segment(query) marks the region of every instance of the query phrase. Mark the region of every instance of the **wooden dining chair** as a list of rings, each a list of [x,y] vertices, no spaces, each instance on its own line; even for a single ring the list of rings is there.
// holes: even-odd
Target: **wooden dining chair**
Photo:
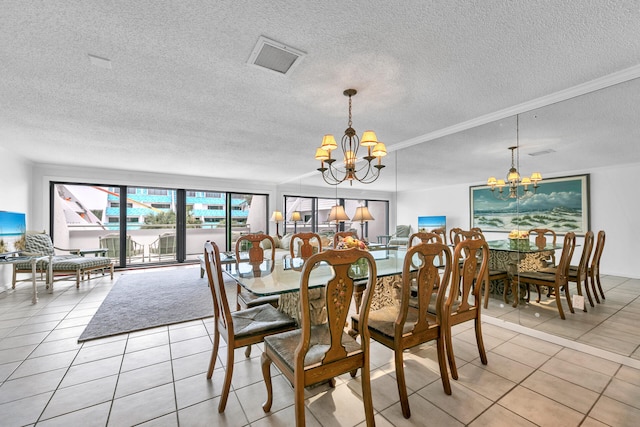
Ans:
[[[306,261],[303,267],[300,280],[300,304],[301,314],[300,329],[280,334],[265,337],[262,359],[262,370],[267,392],[267,399],[263,405],[264,412],[270,411],[273,400],[273,395],[270,369],[272,362],[278,369],[293,385],[295,398],[295,418],[296,426],[305,426],[305,387],[328,380],[333,386],[335,376],[361,369],[361,386],[367,427],[375,425],[374,419],[370,380],[369,334],[366,328],[376,275],[376,266],[373,256],[367,251],[354,248],[343,250],[330,250],[314,255]],[[353,293],[354,279],[349,276],[350,266],[363,257],[368,263],[368,281],[358,319],[365,329],[361,334],[359,342],[344,331]],[[331,265],[333,274],[324,287],[324,296],[328,319],[326,323],[312,326],[309,303],[309,287],[312,273],[321,262]]]
[[[593,249],[594,239],[594,234],[592,231],[588,231],[585,235],[583,246],[583,250],[578,265],[570,265],[567,279],[569,283],[576,283],[577,293],[578,295],[583,296],[581,283],[584,283],[585,292],[588,298],[589,304],[594,308],[594,304],[589,285],[589,277],[588,273],[590,257]],[[541,269],[542,272],[555,273],[557,267],[546,268]],[[540,291],[539,286],[537,286],[538,298],[535,302],[540,302]],[[549,289],[547,296],[551,296],[553,290]],[[583,308],[583,311],[587,311],[586,303]]]
[[[341,232],[338,232],[334,234],[333,239],[333,248],[336,248],[339,242],[350,236],[356,239],[358,238],[357,233],[354,231],[345,231]]]
[[[534,238],[535,245],[540,249],[546,247],[550,239],[554,247],[557,242],[557,237],[555,231],[545,228],[535,228],[530,230],[529,231],[529,235]],[[556,263],[555,251],[551,251],[546,259],[547,267],[554,267]]]
[[[590,279],[591,285],[596,301],[600,303],[598,296],[598,291],[603,300],[605,300],[605,296],[603,290],[600,279],[600,262],[604,247],[606,238],[605,230],[600,230],[598,233],[597,240],[594,252],[591,263],[588,270],[588,275]],[[595,289],[597,284],[598,290]]]
[[[509,275],[507,270],[495,268],[488,268],[487,271],[488,279],[485,284],[484,290],[482,291],[483,295],[483,307],[488,308],[489,295],[491,283],[502,282],[503,286],[503,302],[508,303],[507,296],[509,285]],[[452,236],[452,244],[457,245],[460,241],[468,239],[480,239],[485,240],[481,228],[475,227],[467,231],[458,228]]]
[[[533,271],[531,272],[520,272],[512,278],[512,285],[514,296],[514,308],[518,303],[519,287],[520,283],[528,285],[532,284],[538,286],[544,286],[552,288],[555,296],[556,302],[561,319],[565,319],[565,317],[560,296],[561,289],[564,289],[566,300],[571,313],[575,313],[572,303],[569,290],[568,281],[570,261],[574,251],[576,242],[575,232],[568,232],[564,238],[563,247],[559,263],[554,272]]]
[[[236,264],[236,269],[240,271],[240,264],[250,264],[253,274],[257,276],[262,274],[261,265],[265,260],[271,261],[271,267],[275,262],[275,243],[272,237],[268,235],[260,233],[241,235],[236,242],[235,250]],[[246,290],[238,283],[237,288],[236,309],[240,310],[264,304],[270,304],[277,308],[278,305],[278,295],[266,296],[259,296]],[[265,251],[264,247],[267,247],[271,254],[265,258]]]
[[[211,379],[217,359],[220,337],[221,335],[227,344],[226,348],[227,356],[225,368],[225,377],[217,412],[224,412],[231,384],[234,366],[234,349],[262,342],[265,336],[296,329],[295,321],[269,304],[265,304],[237,312],[230,311],[223,279],[218,246],[214,243],[207,241],[204,247],[205,266],[213,302],[214,324],[214,339],[212,353],[207,374],[207,379]]]
[[[483,341],[481,325],[481,302],[480,291],[483,285],[487,288],[488,273],[489,246],[483,238],[468,238],[456,244],[451,263],[458,268],[453,268],[450,290],[444,304],[442,318],[448,359],[452,377],[458,380],[458,375],[453,348],[451,327],[467,321],[473,321],[478,351],[482,363],[487,365],[487,357]],[[430,312],[435,312],[430,308]]]
[[[290,250],[290,254],[292,258],[298,257],[307,260],[313,253],[322,252],[322,239],[318,234],[310,232],[308,233],[296,233],[291,237]],[[315,239],[315,245],[312,243]]]
[[[445,393],[450,395],[451,391],[446,360],[444,326],[442,319],[446,294],[448,290],[451,276],[451,253],[449,248],[441,242],[430,243],[420,242],[408,248],[403,264],[402,279],[399,291],[400,297],[399,304],[394,304],[370,312],[368,327],[361,323],[358,317],[352,316],[352,334],[363,333],[367,328],[371,338],[394,351],[396,378],[403,416],[408,419],[411,415],[404,371],[403,351],[435,339],[437,350],[441,379]],[[439,256],[443,258],[444,270],[441,277],[436,260]],[[412,287],[412,271],[417,263],[415,283]],[[412,297],[414,286],[417,290]]]
[[[430,233],[436,234],[440,236],[443,244],[447,245],[447,241],[446,228],[444,227],[438,227],[440,228],[435,228],[431,230],[430,229]]]

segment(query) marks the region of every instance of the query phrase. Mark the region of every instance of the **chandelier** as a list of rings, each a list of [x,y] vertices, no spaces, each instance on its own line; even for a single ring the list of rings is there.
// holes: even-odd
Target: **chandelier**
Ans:
[[[508,172],[506,182],[502,179],[497,179],[493,176],[489,177],[487,183],[495,197],[502,200],[515,199],[519,199],[529,197],[535,193],[539,183],[542,179],[540,172],[535,172],[529,177],[521,177],[515,165],[515,153],[519,148],[519,116],[516,114],[516,146],[512,146],[508,148],[511,152],[511,167]],[[508,186],[508,195],[503,192],[505,186]],[[523,186],[523,193],[518,191],[519,186]],[[533,185],[533,193],[530,193],[529,186]],[[495,192],[497,186],[498,192]]]
[[[348,180],[352,186],[354,180],[367,184],[374,182],[379,177],[381,169],[385,167],[381,162],[381,158],[387,155],[385,144],[378,141],[374,131],[368,130],[363,133],[362,138],[358,137],[352,126],[352,98],[358,92],[354,89],[347,89],[342,93],[349,98],[348,126],[341,140],[341,147],[344,157],[343,164],[337,166],[333,163],[337,160],[331,157],[331,152],[339,147],[333,135],[327,134],[323,138],[321,147],[316,150],[315,159],[320,161],[322,167],[318,168],[327,184],[336,185]],[[367,148],[367,155],[362,158],[366,163],[357,170],[358,158],[358,150],[360,146]],[[372,163],[376,158],[378,163]]]

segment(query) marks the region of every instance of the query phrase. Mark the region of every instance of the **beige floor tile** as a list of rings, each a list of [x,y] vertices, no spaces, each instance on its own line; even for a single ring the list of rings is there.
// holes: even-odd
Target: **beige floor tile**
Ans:
[[[633,384],[640,387],[640,369],[637,369],[622,365],[620,369],[616,374],[615,377],[626,382]]]
[[[616,378],[613,378],[603,393],[606,396],[636,408],[640,410],[640,386],[629,383]]]
[[[124,372],[137,369],[146,366],[171,360],[171,353],[169,345],[164,345],[129,353],[125,353],[123,359],[121,371]]]
[[[42,411],[47,404],[53,393],[53,391],[36,395],[8,403],[0,404],[0,412],[2,415],[2,426],[22,426],[33,425],[37,420]]]
[[[494,405],[468,425],[471,427],[535,427],[535,425],[521,416],[499,405]]]
[[[592,418],[610,426],[623,427],[636,427],[640,418],[640,410],[603,395],[596,403],[588,415]]]
[[[595,392],[537,370],[520,385],[549,398],[584,414],[588,412],[600,395]]]
[[[552,356],[559,352],[563,347],[559,345],[530,336],[521,334],[508,341],[510,342],[535,351],[551,356]]]
[[[88,381],[109,376],[118,374],[121,366],[123,357],[121,355],[86,363],[70,367],[65,376],[61,384],[61,387],[66,387]]]
[[[240,389],[236,390],[236,395],[249,421],[253,422],[267,415],[262,408],[262,404],[266,401],[267,395],[266,387],[264,382],[259,382]],[[273,398],[271,412],[277,412],[294,405],[295,401],[293,388],[289,382],[280,374],[272,378]]]
[[[212,348],[213,342],[208,334],[206,335],[195,338],[180,341],[170,344],[172,357],[177,358],[186,356],[204,351],[210,351]],[[225,341],[222,338],[221,341]]]
[[[609,427],[608,425],[594,419],[590,417],[587,417],[583,422],[580,427]]]
[[[561,359],[554,357],[544,364],[540,369],[542,371],[588,389],[599,393],[603,391],[611,378],[606,375]]]
[[[65,374],[66,369],[57,369],[59,370],[50,371],[39,374],[7,381],[0,385],[0,404],[6,403],[55,390],[58,385]]]
[[[400,402],[383,411],[381,415],[385,417],[392,425],[401,427],[408,426],[418,426],[429,425],[441,427],[459,427],[464,425],[460,422],[428,401],[418,394],[413,394],[409,396],[409,403],[411,410],[411,416],[408,420],[403,417]]]
[[[173,383],[172,367],[171,362],[167,361],[133,370],[124,372],[119,375],[117,387],[115,391],[115,398],[121,397],[165,384]]]
[[[176,407],[173,384],[168,384],[162,386],[147,390],[120,398],[114,400],[109,419],[109,426],[133,425],[159,417],[176,411]]]
[[[175,343],[181,341],[207,336],[209,335],[203,323],[200,321],[199,323],[193,324],[187,327],[175,328],[169,328],[169,335],[171,343]]]
[[[608,376],[612,376],[617,372],[621,365],[619,364],[605,359],[568,348],[564,348],[554,356],[555,358],[564,360],[570,362],[587,369],[604,374]]]
[[[584,415],[553,400],[532,391],[524,387],[518,386],[514,390],[504,397],[498,402],[501,406],[505,407],[528,420],[542,427],[547,426],[551,427],[564,426],[578,426],[584,417]]]
[[[459,376],[458,383],[493,401],[497,401],[499,399],[517,384],[487,370],[484,366],[480,367],[472,364],[468,364],[458,369]]]
[[[435,382],[424,388],[418,391],[418,394],[435,405],[442,410],[455,418],[463,424],[467,424],[477,417],[494,403],[493,402],[476,393],[468,388],[461,385],[456,381],[451,381],[452,395],[446,395],[443,390],[441,382]]]
[[[472,362],[471,363],[476,365],[516,383],[521,381],[533,372],[536,369],[505,356],[491,352],[489,352],[487,356],[487,365],[482,365],[481,360],[477,359]]]
[[[48,427],[59,427],[78,426],[82,425],[84,427],[101,427],[106,425],[111,405],[110,399],[109,401],[73,412],[38,422],[37,426]]]
[[[40,418],[46,419],[55,417],[95,405],[111,401],[113,397],[114,392],[118,378],[116,374],[109,377],[103,378],[56,390],[51,400]]]
[[[324,426],[333,426],[356,425],[365,420],[364,404],[360,396],[352,390],[345,384],[343,384],[311,397],[306,405],[315,418]]]
[[[73,362],[74,365],[90,362],[115,356],[123,355],[125,351],[126,341],[121,340],[119,341],[115,341],[93,346],[84,347],[79,350],[77,355]]]
[[[146,334],[141,336],[130,336],[126,343],[126,352],[128,353],[135,352],[140,350],[169,344],[169,335],[167,330],[150,334]]]
[[[271,412],[266,416],[256,421],[251,423],[251,427],[289,427],[295,424],[295,407],[292,405],[276,412]],[[305,423],[307,427],[320,427],[321,425],[311,412],[305,406]],[[376,417],[376,426],[381,427],[386,424],[379,424],[378,421],[381,417]],[[386,425],[390,425],[387,421]]]
[[[200,374],[205,375],[209,366],[211,355],[211,351],[206,351],[179,358],[173,358],[172,363],[174,379],[177,380],[191,376]],[[216,369],[223,366],[219,360],[216,364]]]
[[[171,413],[151,420],[143,423],[139,424],[140,427],[178,427],[178,421],[177,412],[175,413]]]
[[[509,341],[491,350],[491,352],[513,360],[534,368],[538,368],[548,360],[550,356],[519,345],[511,341]]]

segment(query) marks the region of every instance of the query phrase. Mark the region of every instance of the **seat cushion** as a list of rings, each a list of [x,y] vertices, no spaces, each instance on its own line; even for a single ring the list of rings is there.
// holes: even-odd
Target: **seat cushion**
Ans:
[[[236,311],[231,313],[234,328],[235,338],[242,338],[261,334],[267,331],[273,331],[277,332],[278,329],[285,330],[289,328],[295,327],[295,321],[285,314],[279,311],[269,304],[263,305],[244,310]]]
[[[76,259],[80,257],[76,255],[56,255],[51,258],[53,263],[63,262],[67,260]],[[16,270],[26,270],[31,271],[32,267],[30,262],[21,262],[15,264]],[[48,258],[40,260],[36,263],[36,268],[39,270],[47,270],[49,262]],[[81,258],[79,259],[91,259],[89,258]]]
[[[237,296],[240,301],[242,306],[249,308],[265,304],[269,304],[275,307],[278,307],[279,296],[277,295],[259,296],[249,291],[243,289]]]
[[[95,268],[108,267],[111,263],[111,259],[104,257],[80,257],[59,259],[61,257],[54,257],[52,261],[52,267],[54,271],[75,271],[79,269],[82,270]]]
[[[293,371],[293,364],[295,351],[300,341],[301,328],[290,331],[265,337],[264,340],[264,345],[274,351],[277,356]],[[309,349],[305,357],[304,365],[307,366],[321,362],[324,355],[329,348],[330,339],[328,326],[325,324],[321,325],[311,326],[310,335],[310,342]],[[341,340],[342,344],[346,349],[347,353],[357,352],[361,349],[360,344],[353,338],[343,331]]]

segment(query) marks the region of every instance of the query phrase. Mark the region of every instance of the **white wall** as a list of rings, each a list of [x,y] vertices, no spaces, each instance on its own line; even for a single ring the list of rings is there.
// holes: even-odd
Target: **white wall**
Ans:
[[[590,173],[590,202],[591,228],[597,234],[597,230],[605,230],[607,238],[601,262],[601,273],[636,278],[640,278],[640,263],[636,261],[635,252],[637,248],[638,234],[636,220],[640,211],[640,202],[637,177],[640,176],[640,164],[595,169],[590,171],[579,170],[567,173],[567,175]],[[421,191],[402,192],[397,195],[398,224],[410,224],[417,231],[417,217],[431,215],[447,215],[447,228],[460,227],[467,230],[470,226],[469,201],[469,186],[480,183],[473,183],[463,186],[453,186]],[[504,233],[486,233],[488,239],[506,238]],[[579,256],[581,251],[577,250],[574,259]]]
[[[2,172],[1,174],[3,183],[0,187],[0,210],[19,212],[26,212],[27,228],[31,229],[32,219],[30,213],[30,201],[33,164],[21,157],[16,156],[6,148],[0,147],[0,163],[2,166]],[[12,267],[0,265],[0,293],[10,287]]]

